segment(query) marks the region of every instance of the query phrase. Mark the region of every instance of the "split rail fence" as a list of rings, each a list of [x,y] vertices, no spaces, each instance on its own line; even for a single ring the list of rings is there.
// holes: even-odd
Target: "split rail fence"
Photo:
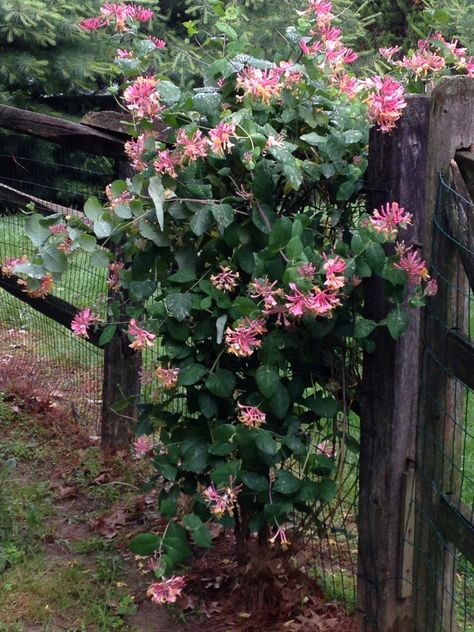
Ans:
[[[345,506],[320,542],[318,575],[324,574],[331,554],[337,558],[331,565],[334,596],[353,602],[357,582],[357,601],[352,604],[359,614],[363,632],[474,632],[474,358],[472,306],[474,286],[474,115],[474,80],[464,77],[443,79],[431,95],[411,96],[398,128],[390,135],[371,133],[367,190],[368,210],[394,200],[415,214],[413,223],[403,238],[421,249],[440,288],[425,310],[411,312],[408,332],[396,342],[382,329],[374,331],[375,352],[364,357],[360,402],[360,453],[358,461],[346,463],[350,484],[345,497]],[[117,112],[88,115],[81,125],[0,105],[0,128],[80,151],[109,161],[102,174],[104,180],[127,174],[122,148],[126,135]],[[140,391],[140,356],[130,353],[126,337],[119,331],[100,353],[99,370],[101,433],[104,447],[124,445],[129,441],[136,412],[133,404],[119,413],[114,412],[114,403]],[[66,202],[52,201],[40,186],[25,187],[24,177],[6,177],[0,160],[0,209],[17,209],[33,202],[38,212],[76,214],[81,210]],[[79,305],[55,295],[46,299],[32,299],[20,290],[15,279],[0,275],[0,288],[68,330]],[[366,316],[374,320],[383,320],[389,309],[380,279],[366,280]],[[83,344],[97,348],[100,332]],[[9,160],[9,155],[0,151],[1,160]],[[342,578],[335,582],[336,566]]]

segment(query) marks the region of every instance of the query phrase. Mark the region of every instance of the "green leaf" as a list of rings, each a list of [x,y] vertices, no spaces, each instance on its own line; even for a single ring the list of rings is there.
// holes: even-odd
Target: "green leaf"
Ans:
[[[271,398],[276,392],[280,384],[278,372],[274,367],[266,366],[260,366],[257,370],[255,376],[258,388],[264,397]]]
[[[104,217],[100,216],[94,222],[93,227],[95,235],[99,239],[104,239],[110,236],[112,232],[113,228],[112,223]]]
[[[267,477],[261,474],[256,473],[252,472],[242,472],[240,476],[240,480],[250,489],[258,493],[263,493],[269,489],[269,481]]]
[[[226,314],[225,314],[221,316],[216,320],[216,340],[217,344],[221,344],[223,339],[225,327],[228,318]]]
[[[356,143],[360,141],[363,137],[362,131],[353,129],[351,130],[347,130],[343,133],[345,142],[348,144]]]
[[[396,339],[400,337],[401,335],[406,329],[409,323],[409,319],[407,313],[399,307],[397,307],[388,314],[386,318],[386,323],[392,338]]]
[[[204,206],[199,209],[190,220],[190,226],[194,234],[199,237],[205,233],[209,229],[213,222],[213,218],[210,206]]]
[[[90,260],[92,265],[96,267],[101,267],[108,268],[110,261],[107,251],[103,250],[95,250],[91,255]]]
[[[326,144],[327,140],[327,138],[319,135],[318,134],[313,132],[314,133],[309,133],[301,136],[300,139],[313,146],[318,146],[324,144]]]
[[[128,204],[118,204],[114,209],[114,214],[118,217],[122,219],[131,219],[133,216],[132,210]]]
[[[220,424],[214,429],[213,434],[215,441],[228,441],[232,439],[236,432],[236,427],[231,424]]]
[[[288,471],[282,470],[278,473],[277,479],[272,487],[273,491],[280,493],[284,495],[290,495],[296,493],[300,487],[301,481]]]
[[[77,241],[78,245],[86,252],[91,253],[96,248],[97,242],[96,238],[92,235],[84,234],[79,237]]]
[[[153,242],[156,246],[161,247],[169,246],[170,243],[168,237],[158,229],[158,227],[144,217],[139,220],[138,226],[140,234],[145,238]]]
[[[57,249],[55,246],[51,245],[41,249],[41,254],[45,268],[51,272],[56,273],[61,273],[65,271],[67,267],[67,263],[68,259],[65,253]]]
[[[33,244],[37,247],[41,246],[51,235],[48,227],[42,224],[43,216],[36,213],[30,216],[29,216],[25,223],[25,232]]]
[[[365,258],[371,269],[377,272],[381,272],[384,266],[386,257],[385,252],[382,246],[376,242],[372,242],[368,247],[365,252]]]
[[[181,89],[170,81],[162,80],[158,84],[156,89],[162,101],[168,106],[173,105],[179,101],[181,97]]]
[[[180,371],[178,381],[179,386],[188,386],[193,385],[200,381],[202,377],[208,373],[208,369],[204,366],[200,364],[195,363],[187,366]]]
[[[328,503],[332,501],[336,494],[337,489],[334,481],[329,479],[323,479],[319,484],[319,496],[321,500]]]
[[[226,228],[232,224],[235,216],[235,212],[233,208],[228,204],[217,204],[212,206],[212,214],[218,225],[223,226],[221,227]]]
[[[328,397],[326,398],[307,398],[303,401],[304,405],[311,409],[316,415],[327,418],[331,418],[335,416],[339,410],[339,405],[337,401],[333,398]]]
[[[267,430],[259,429],[255,442],[255,444],[259,450],[265,454],[272,456],[276,454],[277,449],[277,445],[273,438],[271,433]]]
[[[181,270],[169,276],[168,279],[170,282],[177,283],[186,283],[194,281],[196,277],[195,273],[191,270],[185,269],[186,270]]]
[[[236,382],[234,374],[230,371],[226,369],[219,369],[208,377],[206,381],[206,388],[213,394],[221,398],[231,398]]]
[[[192,97],[192,105],[195,110],[206,117],[210,117],[214,115],[219,111],[219,107],[221,100],[221,96],[218,92],[214,91],[211,92],[207,91],[199,92]]]
[[[210,445],[209,450],[210,453],[217,456],[225,456],[232,453],[235,449],[235,447],[232,443],[226,442],[215,442]]]
[[[153,460],[153,465],[162,475],[166,480],[173,481],[176,479],[177,474],[178,470],[177,467],[170,463],[167,455],[157,455]]]
[[[113,324],[108,324],[103,330],[101,334],[98,342],[99,346],[104,346],[110,342],[114,336],[116,331],[117,331],[117,326]]]
[[[295,236],[291,238],[286,247],[286,253],[289,258],[293,261],[299,259],[303,251],[304,247],[302,242],[299,236]]]
[[[208,444],[203,439],[192,437],[183,441],[181,445],[181,452],[184,458],[181,467],[183,470],[193,472],[202,472],[208,463]]]
[[[162,181],[160,176],[154,176],[150,178],[149,184],[148,191],[153,201],[155,207],[156,215],[159,226],[162,232],[164,229],[164,209],[163,205],[165,197],[165,191],[162,185]]]
[[[206,548],[210,548],[212,545],[212,540],[209,529],[196,514],[188,514],[183,517],[183,524],[186,529],[191,532],[194,540],[197,545]]]
[[[103,208],[97,197],[90,197],[86,202],[84,206],[84,212],[88,219],[92,220],[94,222],[100,217],[103,211]]]
[[[289,408],[290,403],[290,399],[289,394],[287,390],[283,384],[279,383],[277,388],[274,394],[270,400],[270,405],[272,410],[278,418],[282,419],[286,414]]]
[[[216,467],[211,473],[211,478],[215,484],[219,487],[225,486],[229,484],[231,478],[235,480],[237,478],[241,468],[241,460],[232,460],[225,463],[221,464]]]
[[[153,554],[160,547],[162,540],[159,536],[151,533],[143,533],[136,536],[129,541],[128,547],[134,554],[142,556],[148,556]]]
[[[275,253],[284,248],[290,240],[292,235],[292,223],[290,219],[286,217],[282,217],[276,221],[271,229],[268,246],[271,251]]]
[[[165,299],[165,304],[168,311],[174,318],[179,321],[183,321],[190,314],[192,306],[192,295],[189,293],[183,293],[181,294],[172,294],[168,295]]]
[[[134,300],[138,302],[143,302],[152,296],[155,292],[157,288],[157,282],[150,279],[147,279],[143,281],[132,281],[129,286],[130,292]]]
[[[217,415],[218,409],[218,402],[214,396],[207,392],[200,392],[198,400],[199,404],[199,408],[202,413],[207,419],[211,419]]]
[[[376,322],[371,320],[362,318],[356,322],[354,333],[354,338],[359,339],[368,337],[377,326]]]

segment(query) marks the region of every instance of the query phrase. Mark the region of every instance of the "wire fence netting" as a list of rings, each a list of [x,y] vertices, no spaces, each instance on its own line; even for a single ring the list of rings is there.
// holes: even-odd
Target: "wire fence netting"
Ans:
[[[67,406],[71,414],[93,434],[99,434],[104,354],[102,349],[76,336],[69,330],[0,288],[0,335],[3,342],[0,348],[0,393],[13,384],[16,390],[43,397],[47,395],[53,405]],[[22,203],[12,202],[11,192],[6,187],[69,209],[81,210],[87,197],[94,195],[103,200],[105,186],[114,179],[116,168],[113,159],[94,156],[21,135],[0,133],[0,263],[7,257],[34,256],[34,248],[25,233],[25,222],[30,211]],[[334,420],[322,420],[311,430],[313,455],[320,454],[335,462],[336,499],[327,507],[315,507],[315,515],[301,522],[301,515],[294,518],[302,530],[303,548],[299,562],[323,589],[328,599],[346,604],[349,611],[355,610],[357,574],[357,527],[359,418],[353,414],[341,414]],[[94,267],[86,253],[77,253],[71,258],[60,284],[55,284],[52,294],[79,309],[89,305],[104,310],[107,296],[107,269]],[[157,346],[144,354],[142,360],[142,394],[153,398],[154,382],[152,369],[161,351]]]
[[[474,397],[472,376],[474,367],[473,339],[474,331],[474,298],[464,267],[467,255],[474,257],[474,206],[470,199],[457,191],[440,176],[433,239],[432,274],[438,283],[438,295],[430,301],[427,311],[427,337],[425,343],[423,381],[421,395],[417,473],[418,482],[414,504],[418,524],[415,542],[415,567],[420,575],[415,579],[419,629],[428,632],[474,632],[474,571],[472,554],[474,541]]]

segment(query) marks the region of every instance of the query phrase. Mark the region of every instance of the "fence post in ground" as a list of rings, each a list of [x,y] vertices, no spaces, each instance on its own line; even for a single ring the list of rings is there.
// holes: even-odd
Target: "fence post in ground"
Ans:
[[[431,300],[427,310],[422,396],[420,402],[417,461],[418,465],[417,486],[417,500],[420,510],[417,514],[416,538],[417,546],[416,574],[417,596],[417,632],[450,632],[455,629],[455,565],[456,551],[443,527],[442,521],[444,501],[456,505],[459,496],[459,475],[461,470],[462,448],[459,444],[462,432],[465,397],[465,388],[450,374],[451,335],[466,332],[468,325],[466,304],[469,294],[467,278],[462,269],[458,249],[449,235],[449,214],[452,201],[450,192],[443,197],[438,189],[439,173],[449,182],[449,166],[457,150],[468,148],[474,141],[474,80],[467,77],[444,78],[433,92],[430,119],[428,162],[426,177],[426,207],[425,220],[426,248],[433,275],[438,281],[438,295]]]
[[[421,346],[421,314],[413,309],[408,329],[399,341],[393,341],[386,329],[377,329],[373,337],[376,344],[375,352],[364,356],[361,412],[360,498],[359,503],[359,565],[358,604],[364,632],[414,632],[413,551],[413,505],[411,495],[416,454],[416,432]],[[387,202],[396,201],[414,215],[413,225],[400,236],[408,243],[423,244],[425,198],[424,177],[426,169],[430,97],[419,95],[410,97],[404,115],[393,132],[385,135],[372,129],[369,149],[368,200],[370,211]],[[378,321],[386,316],[392,306],[385,300],[382,279],[368,279],[366,283],[366,317]]]
[[[108,298],[112,301],[119,299],[119,308],[118,321],[123,324],[118,326],[112,339],[104,346],[104,364],[101,423],[101,444],[103,449],[108,450],[124,448],[130,445],[133,435],[133,429],[137,416],[137,397],[140,393],[140,382],[141,354],[129,347],[130,342],[123,328],[129,318],[126,313],[127,291],[120,288],[118,293],[110,289]],[[118,178],[124,178],[133,175],[127,162],[119,159],[116,163],[116,173]],[[127,405],[117,407],[117,403],[129,399]],[[117,252],[121,246],[116,245],[112,247]]]

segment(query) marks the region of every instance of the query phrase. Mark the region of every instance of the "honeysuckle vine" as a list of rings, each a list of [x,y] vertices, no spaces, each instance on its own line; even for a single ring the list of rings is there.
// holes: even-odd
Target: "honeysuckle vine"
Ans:
[[[358,55],[345,46],[329,1],[312,0],[296,15],[275,59],[265,60],[252,55],[253,46],[231,28],[225,3],[215,2],[215,22],[203,47],[207,50],[202,86],[186,94],[159,73],[159,54],[166,44],[152,35],[152,11],[135,4],[104,4],[99,15],[83,21],[82,28],[92,30],[110,28],[117,43],[116,63],[125,80],[119,90],[125,118],[129,116],[131,137],[124,149],[135,175],[109,184],[103,203],[94,197],[85,204],[84,217],[30,215],[25,231],[37,248],[36,256],[6,259],[1,268],[5,275],[18,274],[26,292],[43,297],[59,282],[69,262],[80,250],[90,254],[92,265],[108,269],[109,303],[101,342],[106,345],[119,326],[127,333],[131,349],[160,348],[159,364],[143,370],[154,389],[152,399],[141,403],[135,450],[136,458],[151,457],[160,485],[160,513],[169,523],[164,533],[138,535],[130,545],[137,554],[153,556],[149,569],[156,576],[147,593],[157,604],[175,602],[186,582],[172,573],[191,556],[190,537],[199,547],[213,544],[208,526],[211,519],[235,530],[239,562],[248,563],[246,543],[256,532],[262,545],[289,547],[288,518],[296,513],[318,521],[321,506],[335,498],[341,444],[348,439],[348,415],[357,395],[361,350],[372,351],[371,332],[385,325],[396,339],[408,325],[407,308],[421,306],[437,289],[416,246],[404,243],[403,234],[417,209],[403,209],[393,200],[367,214],[360,197],[367,160],[368,131],[372,124],[389,133],[404,113],[406,89],[432,83],[434,77],[452,70],[474,75],[474,62],[456,42],[446,42],[439,33],[402,57],[397,47],[382,50],[378,74],[359,78],[351,69]],[[381,323],[363,318],[364,278],[381,276],[392,309]],[[105,317],[99,302],[80,310],[72,321],[73,332],[83,337]],[[183,516],[178,508],[180,495],[192,497],[191,511]],[[395,74],[382,76],[380,67]],[[358,444],[352,436],[350,450]]]

